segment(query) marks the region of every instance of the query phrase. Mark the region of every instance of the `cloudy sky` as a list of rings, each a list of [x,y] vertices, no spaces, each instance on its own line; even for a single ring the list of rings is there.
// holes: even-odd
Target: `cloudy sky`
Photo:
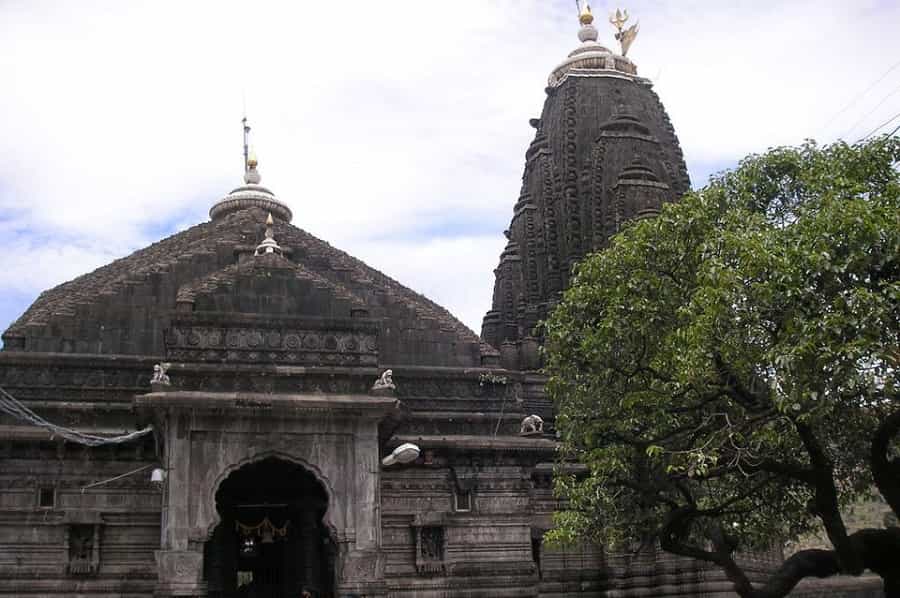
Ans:
[[[518,191],[526,146],[533,132],[527,120],[540,114],[547,74],[578,44],[575,0],[506,0],[290,2],[159,1],[57,2],[0,0],[0,331],[16,318],[40,292],[207,218],[208,207],[239,182],[242,171],[240,118],[246,104],[264,182],[293,208],[295,224],[345,250],[446,306],[477,332],[490,302],[493,271]],[[653,80],[679,134],[694,185],[701,186],[710,173],[732,166],[742,155],[809,138],[857,140],[897,115],[883,132],[900,125],[900,1],[893,0],[632,0],[626,7],[641,23],[641,32],[630,53],[642,75]],[[602,43],[615,44],[603,17],[614,4],[595,2]]]

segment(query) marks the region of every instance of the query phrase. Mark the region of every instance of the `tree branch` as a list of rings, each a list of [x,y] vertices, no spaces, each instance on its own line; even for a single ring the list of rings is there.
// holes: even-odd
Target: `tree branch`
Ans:
[[[833,465],[811,428],[800,421],[795,421],[794,425],[810,459],[813,471],[813,488],[816,514],[820,519],[841,563],[841,569],[846,573],[857,575],[861,573],[863,568],[860,558],[849,542],[846,528],[841,515],[838,494],[833,475]]]

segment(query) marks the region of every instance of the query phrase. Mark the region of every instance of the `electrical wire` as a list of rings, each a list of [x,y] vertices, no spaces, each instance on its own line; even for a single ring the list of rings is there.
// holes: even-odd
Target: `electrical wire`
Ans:
[[[876,133],[881,129],[894,121],[898,118],[900,118],[900,112],[899,112],[886,121],[878,126],[865,136],[859,139],[857,143],[864,141]],[[899,129],[895,129],[889,136],[896,132]]]
[[[111,444],[120,444],[132,441],[149,434],[153,430],[152,426],[123,435],[109,437],[83,433],[50,422],[38,415],[10,394],[0,386],[0,411],[32,425],[49,430],[54,435],[76,443],[88,446],[99,446]]]
[[[842,137],[845,138],[860,124],[883,105],[886,101],[896,94],[900,89],[900,85],[899,85],[886,95],[881,101],[865,114],[861,117],[846,131]]]
[[[135,474],[150,468],[152,467],[156,467],[156,464],[149,464],[111,478],[89,484],[81,488],[81,493],[84,493],[85,490],[112,482]]]
[[[900,67],[900,60],[890,67],[874,82],[854,97],[851,101],[832,116],[829,120],[822,128],[824,130],[828,128],[839,116],[858,102],[863,97],[889,75],[894,70],[898,67]]]

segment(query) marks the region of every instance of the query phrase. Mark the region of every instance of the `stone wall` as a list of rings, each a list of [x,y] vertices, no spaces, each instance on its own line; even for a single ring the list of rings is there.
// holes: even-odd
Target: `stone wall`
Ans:
[[[144,456],[153,454],[152,442],[130,447],[86,449],[48,440],[9,435],[2,440],[3,451],[0,457],[0,595],[39,596],[151,596],[156,580],[155,550],[159,548],[161,501],[160,489],[149,483],[149,470],[144,470],[126,478],[91,488],[84,487],[151,464]]]

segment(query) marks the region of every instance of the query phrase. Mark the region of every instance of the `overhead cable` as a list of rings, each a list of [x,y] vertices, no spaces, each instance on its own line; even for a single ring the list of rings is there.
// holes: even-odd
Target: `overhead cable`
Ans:
[[[842,137],[846,138],[854,129],[882,106],[885,102],[896,94],[900,89],[900,85],[898,85],[870,110],[858,119],[846,132]]]
[[[108,437],[89,434],[70,429],[50,422],[38,415],[10,394],[0,386],[0,411],[32,425],[49,430],[53,435],[58,436],[72,442],[88,446],[96,446],[127,443],[142,437],[153,431],[152,426],[122,435]]]
[[[886,126],[890,124],[900,117],[900,112],[899,112],[893,116],[886,121],[881,124],[871,131],[866,135],[858,140],[857,143],[864,141],[873,135]],[[896,129],[890,134],[892,135],[898,130]]]
[[[900,67],[900,61],[898,61],[890,67],[875,81],[854,97],[842,108],[829,119],[827,123],[823,126],[823,130],[827,129],[839,116],[858,102],[863,97],[883,80],[894,70],[898,67]]]

